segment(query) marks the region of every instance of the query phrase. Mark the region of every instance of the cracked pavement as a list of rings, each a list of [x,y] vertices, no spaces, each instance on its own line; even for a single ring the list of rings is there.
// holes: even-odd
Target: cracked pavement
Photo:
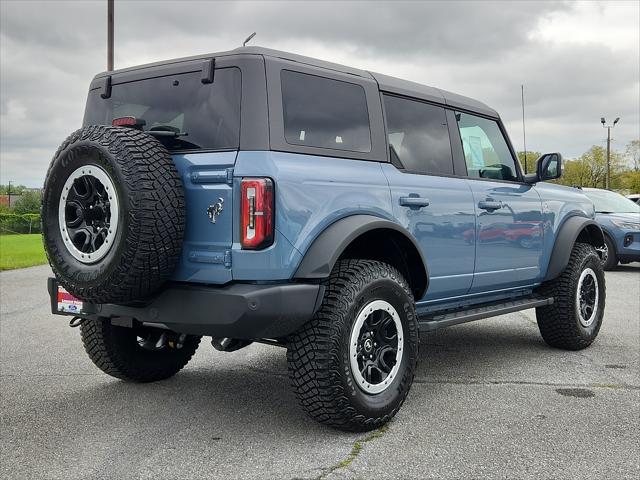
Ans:
[[[0,441],[0,478],[140,478],[298,478],[313,479],[366,478],[639,478],[640,462],[640,264],[633,264],[607,273],[607,309],[600,335],[592,347],[576,353],[547,348],[539,336],[532,310],[449,328],[422,336],[418,375],[406,402],[396,418],[382,431],[364,434],[347,434],[318,425],[303,415],[288,385],[284,349],[257,344],[233,353],[216,352],[205,340],[191,363],[179,375],[167,381],[145,385],[127,384],[102,374],[85,355],[77,329],[67,328],[67,319],[50,315],[45,281],[51,270],[46,266],[0,273]]]

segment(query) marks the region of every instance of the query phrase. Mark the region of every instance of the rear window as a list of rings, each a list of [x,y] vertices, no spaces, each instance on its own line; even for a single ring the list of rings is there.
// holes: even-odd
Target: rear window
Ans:
[[[283,70],[281,76],[285,137],[288,144],[361,152],[371,152],[371,140],[368,111],[364,89],[359,85],[318,76]]]
[[[143,130],[175,132],[178,136],[156,136],[171,150],[186,150],[203,149],[210,150],[235,149],[239,148],[240,126],[241,76],[239,68],[216,69],[213,84],[202,84],[200,72],[172,75],[113,85],[110,99],[104,99],[100,96],[102,89],[92,90],[89,94],[84,121],[85,125],[99,124],[110,125],[114,118],[131,116],[144,121]]]
[[[429,174],[453,174],[453,163],[446,114],[444,108],[412,100],[392,96],[384,95],[384,100],[390,153],[398,158],[403,167],[409,172]]]

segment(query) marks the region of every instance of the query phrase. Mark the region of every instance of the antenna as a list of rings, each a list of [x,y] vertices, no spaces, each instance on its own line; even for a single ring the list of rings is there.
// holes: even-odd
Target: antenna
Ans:
[[[523,136],[524,159],[524,165],[525,175],[527,172],[527,156],[526,141],[525,118],[524,95],[524,87],[525,86],[521,85],[521,92],[522,110],[522,114]]]
[[[252,34],[247,37],[243,43],[243,48],[256,34],[256,32],[253,32]]]

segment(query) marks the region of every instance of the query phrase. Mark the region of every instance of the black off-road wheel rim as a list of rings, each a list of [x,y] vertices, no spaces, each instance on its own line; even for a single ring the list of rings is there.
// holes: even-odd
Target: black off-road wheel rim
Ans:
[[[599,286],[597,277],[594,271],[590,268],[586,268],[582,272],[579,278],[576,294],[576,307],[580,323],[585,328],[589,328],[593,323],[597,317],[598,312],[599,292]]]
[[[95,165],[86,165],[78,168],[68,177],[63,187],[60,198],[58,212],[58,222],[64,245],[69,253],[79,262],[87,264],[96,263],[106,256],[113,245],[117,233],[120,210],[117,192],[110,176],[101,168]]]
[[[401,320],[397,311],[391,304],[384,300],[374,300],[362,308],[352,328],[349,347],[350,365],[353,376],[357,385],[363,392],[373,395],[381,393],[387,389],[398,375],[403,353],[403,330]]]

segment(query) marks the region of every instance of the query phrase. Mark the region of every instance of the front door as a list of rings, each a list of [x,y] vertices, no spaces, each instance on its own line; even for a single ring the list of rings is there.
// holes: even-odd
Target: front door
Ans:
[[[540,277],[543,239],[541,200],[536,190],[530,185],[523,183],[513,155],[498,123],[494,120],[464,113],[456,113],[468,174],[467,181],[473,193],[476,219],[475,242],[476,248],[474,277],[470,293],[524,286],[532,284]]]

